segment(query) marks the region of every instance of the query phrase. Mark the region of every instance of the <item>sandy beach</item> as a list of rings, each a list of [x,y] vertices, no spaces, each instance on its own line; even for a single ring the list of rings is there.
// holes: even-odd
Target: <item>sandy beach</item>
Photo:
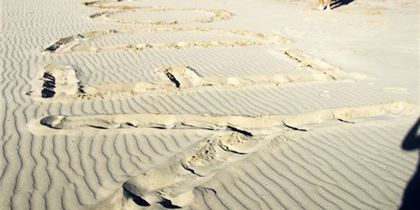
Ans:
[[[5,0],[0,2],[1,12],[0,71],[0,148],[0,209],[67,210],[205,209],[250,210],[263,209],[417,209],[420,204],[414,199],[420,190],[419,131],[415,124],[420,115],[420,2],[409,0],[336,0],[331,11],[317,11],[317,1],[291,0],[104,0],[90,1],[41,0],[37,1]]]

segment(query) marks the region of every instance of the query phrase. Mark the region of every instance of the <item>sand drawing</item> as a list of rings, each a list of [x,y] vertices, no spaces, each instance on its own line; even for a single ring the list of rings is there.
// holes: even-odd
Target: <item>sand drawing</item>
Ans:
[[[90,99],[111,97],[117,95],[120,97],[125,96],[133,96],[141,94],[175,94],[191,92],[202,90],[212,90],[229,89],[231,90],[249,88],[255,86],[281,86],[297,84],[302,84],[314,82],[332,82],[355,81],[367,79],[367,76],[359,73],[347,73],[321,60],[317,60],[307,56],[299,52],[300,58],[304,59],[307,64],[302,67],[301,62],[298,62],[298,66],[304,72],[297,72],[293,74],[256,75],[237,77],[234,76],[221,78],[215,77],[204,77],[199,75],[199,71],[189,66],[172,66],[154,70],[155,74],[160,75],[161,80],[157,81],[132,83],[95,85],[83,84],[77,76],[77,72],[75,68],[67,65],[51,64],[41,69],[39,76],[32,85],[32,89],[28,94],[32,96],[35,100],[62,102],[70,102],[80,99]],[[53,90],[58,89],[67,92],[59,94],[52,94]],[[69,83],[73,84],[73,89],[77,89],[77,91],[68,90]],[[50,78],[45,78],[45,75],[52,77],[53,80],[58,80],[58,82],[52,82]],[[292,51],[289,49],[284,51],[285,54]],[[48,73],[54,68],[54,74]],[[68,78],[69,71],[72,77]],[[52,87],[47,86],[51,83]]]
[[[194,209],[210,204],[208,209],[247,209],[239,206],[255,209],[291,209],[286,205],[297,203],[294,207],[318,206],[322,209],[364,209],[393,206],[389,194],[398,194],[402,179],[398,171],[408,171],[409,166],[401,156],[389,157],[376,150],[377,145],[385,145],[384,150],[391,150],[394,134],[385,130],[394,125],[398,131],[404,131],[403,121],[419,115],[420,108],[411,101],[392,96],[409,91],[395,87],[369,89],[372,77],[366,74],[350,72],[318,56],[289,45],[293,39],[278,34],[241,29],[203,27],[217,21],[232,21],[237,16],[228,10],[215,8],[180,8],[161,6],[149,6],[129,1],[98,0],[81,3],[88,12],[88,24],[96,24],[62,36],[43,46],[38,65],[30,68],[35,77],[30,79],[30,88],[23,90],[32,105],[24,110],[32,115],[25,116],[23,137],[32,138],[16,145],[26,150],[14,149],[12,143],[2,143],[4,156],[16,151],[30,154],[29,160],[18,164],[33,166],[27,178],[37,189],[20,190],[26,195],[34,192],[41,197],[47,194],[62,203],[44,204],[45,209],[67,205],[66,209],[141,209],[151,207],[173,209],[179,208]],[[362,150],[364,161],[384,171],[392,171],[382,180],[371,174],[368,167],[360,169],[357,161]],[[239,59],[242,64],[226,65],[218,60],[239,57],[248,49],[254,50]],[[274,64],[258,69],[265,60],[256,63],[257,59],[269,55]],[[4,174],[14,178],[8,170],[0,170],[0,182]],[[7,158],[7,163],[14,161],[21,153]],[[234,208],[223,203],[222,199],[231,199],[228,204],[235,204]],[[10,73],[5,77],[25,77],[20,74]],[[370,153],[376,153],[384,159],[371,158]],[[360,84],[369,88],[353,90]],[[376,190],[390,184],[389,190]],[[14,136],[7,135],[8,141],[12,142]],[[377,89],[383,90],[376,99]],[[49,177],[49,182],[38,177]],[[15,93],[21,90],[10,87]],[[20,203],[10,198],[10,203]],[[277,69],[278,63],[285,64]]]
[[[274,138],[280,136],[286,141],[294,138],[302,132],[311,132],[323,127],[336,127],[342,124],[354,124],[370,122],[374,123],[383,116],[402,115],[407,115],[420,112],[417,106],[401,101],[391,103],[359,107],[349,107],[318,111],[288,116],[258,116],[254,117],[238,116],[207,116],[185,115],[164,115],[144,114],[122,115],[72,116],[48,116],[32,123],[30,129],[38,135],[49,135],[53,134],[64,135],[72,135],[76,129],[79,135],[95,135],[94,129],[98,132],[117,132],[121,129],[125,132],[131,129],[143,129],[144,134],[149,129],[156,129],[162,132],[168,131],[197,130],[212,130],[214,134],[196,143],[159,166],[137,176],[131,178],[110,198],[113,204],[121,205],[122,209],[132,199],[142,200],[142,207],[157,204],[170,208],[174,207],[178,208],[187,206],[194,202],[194,190],[209,180],[216,174],[238,161],[243,160],[256,151],[268,144]],[[117,197],[120,203],[114,201]],[[106,206],[107,202],[100,204]]]
[[[191,115],[140,114],[120,115],[98,115],[74,116],[52,115],[34,121],[31,125],[33,132],[48,131],[71,135],[72,131],[76,129],[80,132],[84,130],[90,131],[140,129],[177,130],[192,130],[233,131],[241,133],[249,136],[253,136],[253,130],[273,130],[277,127],[296,128],[293,130],[308,130],[307,128],[303,129],[296,129],[303,125],[313,125],[327,121],[338,121],[346,123],[353,123],[352,118],[363,118],[375,116],[386,115],[408,112],[413,112],[417,109],[415,105],[401,101],[389,103],[358,107],[345,107],[341,108],[320,110],[308,113],[303,113],[298,115],[282,116],[271,115],[263,116],[231,116]]]
[[[233,17],[234,14],[225,10],[219,9],[187,8],[175,8],[153,7],[142,6],[128,5],[120,5],[120,3],[111,1],[110,2],[104,1],[93,1],[83,3],[83,5],[91,8],[95,8],[100,9],[105,11],[98,12],[91,15],[89,17],[95,20],[107,22],[113,22],[123,24],[139,24],[162,25],[170,25],[190,23],[210,23],[216,21],[223,20],[227,20]],[[175,12],[196,13],[211,14],[211,17],[197,18],[186,20],[157,20],[121,19],[113,18],[114,15],[124,13],[129,13],[131,12],[142,13],[165,12]]]
[[[44,52],[55,53],[71,53],[92,52],[94,53],[108,51],[141,51],[155,49],[165,50],[172,49],[205,48],[236,47],[245,47],[285,43],[289,41],[288,39],[278,35],[266,33],[260,33],[244,30],[230,30],[206,28],[190,28],[166,27],[164,28],[127,29],[113,29],[101,31],[95,31],[82,33],[62,38],[44,49]],[[132,43],[110,46],[86,46],[89,42],[89,40],[106,37],[110,37],[122,34],[127,34],[158,33],[167,33],[170,32],[177,33],[188,32],[202,34],[215,34],[234,35],[244,38],[237,40],[223,40],[201,41],[188,41],[169,43]]]
[[[338,67],[328,63],[321,59],[308,55],[301,51],[296,49],[282,49],[283,53],[291,59],[295,60],[300,66],[308,69],[320,72],[323,74],[327,75],[333,79],[336,80],[343,78],[353,78],[357,80],[360,80],[367,79],[367,75],[365,75],[358,73],[348,73],[343,71]]]

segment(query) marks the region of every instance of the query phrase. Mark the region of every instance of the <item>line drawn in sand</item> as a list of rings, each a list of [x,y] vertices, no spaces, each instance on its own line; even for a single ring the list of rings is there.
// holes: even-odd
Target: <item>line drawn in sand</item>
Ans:
[[[221,9],[188,8],[173,8],[157,7],[145,6],[125,5],[121,5],[121,1],[94,1],[82,3],[83,5],[91,8],[95,8],[100,9],[105,11],[98,12],[93,14],[88,17],[95,20],[107,22],[111,22],[123,24],[138,24],[161,25],[170,25],[192,23],[209,23],[222,20],[227,20],[233,17],[234,14],[225,10]],[[146,13],[161,12],[179,12],[202,13],[206,13],[213,14],[209,17],[195,18],[188,20],[151,20],[143,19],[145,20],[133,19],[122,19],[112,18],[113,15],[124,13],[129,13],[132,12]]]
[[[376,124],[382,119],[388,119],[393,116],[408,116],[420,111],[418,106],[400,101],[390,103],[356,107],[349,107],[321,110],[301,114],[286,116],[217,116],[140,114],[126,115],[61,116],[48,116],[32,123],[29,129],[36,134],[46,135],[55,134],[61,134],[70,135],[75,134],[74,130],[82,131],[89,131],[90,135],[96,135],[91,131],[104,132],[117,132],[121,129],[125,131],[141,129],[143,134],[149,129],[172,132],[176,130],[183,131],[187,129],[202,130],[211,130],[216,131],[208,137],[195,143],[190,147],[174,156],[166,162],[154,168],[149,171],[133,177],[126,181],[118,191],[104,202],[94,207],[98,209],[105,208],[109,205],[119,205],[126,208],[134,203],[130,201],[135,199],[138,205],[147,206],[156,204],[171,208],[185,207],[191,204],[195,199],[194,192],[219,172],[235,163],[244,159],[261,148],[270,144],[273,139],[281,139],[285,141],[296,139],[301,134],[314,131],[320,128],[327,128],[331,129],[344,124],[353,126],[360,123],[367,126],[367,123]],[[130,124],[130,127],[120,126]]]
[[[39,119],[30,122],[30,131],[40,135],[52,133],[67,135],[74,135],[76,130],[82,133],[87,130],[86,135],[95,135],[95,132],[107,132],[114,131],[118,132],[122,130],[126,132],[140,130],[166,130],[171,131],[182,130],[201,130],[237,132],[247,136],[252,136],[257,132],[264,132],[270,129],[270,133],[277,128],[283,129],[285,128],[300,131],[308,131],[321,122],[334,121],[353,124],[358,122],[351,120],[355,118],[363,118],[384,115],[389,115],[416,111],[419,109],[415,105],[402,101],[398,101],[388,103],[365,106],[347,107],[332,109],[328,109],[293,115],[274,115],[252,116],[225,116],[203,115],[193,115],[183,114],[179,115],[161,114],[130,114],[67,116],[63,115],[52,115]],[[302,128],[301,124],[307,126]]]
[[[120,96],[133,96],[141,94],[175,94],[192,92],[202,90],[231,90],[248,88],[258,86],[269,86],[271,87],[318,82],[334,82],[357,81],[369,78],[364,75],[356,73],[348,73],[322,60],[308,56],[297,50],[287,49],[283,51],[287,56],[283,57],[290,60],[289,55],[292,54],[300,59],[297,63],[298,67],[305,71],[295,73],[266,75],[255,75],[235,77],[235,76],[219,78],[220,77],[204,77],[200,75],[198,70],[188,66],[171,66],[153,70],[160,76],[162,80],[149,82],[145,81],[133,83],[122,83],[95,85],[82,84],[76,73],[78,70],[71,66],[54,64],[44,67],[40,74],[46,74],[45,69],[54,69],[54,76],[59,80],[68,82],[69,78],[64,76],[70,73],[61,73],[61,71],[72,72],[72,77],[70,81],[74,81],[73,83],[75,91],[66,90],[69,84],[63,82],[55,84],[60,90],[64,89],[68,92],[48,97],[43,97],[44,90],[39,82],[46,79],[40,76],[33,85],[32,90],[28,93],[36,100],[51,101],[70,102],[79,99],[90,99],[111,97],[116,95]]]
[[[82,33],[62,38],[52,44],[44,49],[43,52],[56,53],[71,53],[82,52],[86,53],[91,52],[122,51],[141,51],[155,49],[165,50],[172,49],[205,48],[236,47],[240,47],[259,46],[264,45],[286,43],[291,40],[275,34],[264,33],[260,33],[244,30],[229,30],[209,28],[189,28],[167,27],[165,28],[153,28],[131,29],[112,29],[100,31],[94,31]],[[157,43],[135,43],[106,46],[82,46],[95,38],[110,37],[121,34],[150,33],[164,33],[168,32],[173,32],[171,33],[183,32],[216,34],[233,35],[244,37],[242,40],[224,40],[202,41],[167,42]]]
[[[368,79],[368,76],[360,73],[352,72],[350,73],[342,71],[339,67],[333,65],[319,58],[306,54],[302,51],[297,49],[283,48],[285,49],[279,50],[279,51],[291,59],[297,62],[299,66],[308,70],[316,71],[329,76],[331,79],[336,80],[352,78],[355,80],[361,80]],[[278,51],[273,52],[278,54]]]

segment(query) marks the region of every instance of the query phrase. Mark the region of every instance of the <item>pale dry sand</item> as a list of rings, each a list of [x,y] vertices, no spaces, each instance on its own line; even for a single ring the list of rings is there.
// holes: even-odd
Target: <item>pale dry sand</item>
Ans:
[[[405,136],[420,114],[419,3],[411,0],[357,0],[328,12],[316,11],[316,1],[292,0],[229,0],[85,1],[43,0],[37,1],[1,0],[1,30],[0,57],[1,61],[0,140],[0,209],[165,209],[169,208],[204,209],[398,209],[408,181],[416,169],[419,153],[403,151],[400,146]]]

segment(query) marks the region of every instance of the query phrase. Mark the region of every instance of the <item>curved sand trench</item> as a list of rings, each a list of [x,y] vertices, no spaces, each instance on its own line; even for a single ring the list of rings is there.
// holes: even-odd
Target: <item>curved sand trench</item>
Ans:
[[[122,5],[118,2],[101,1],[94,1],[92,2],[87,2],[82,4],[88,7],[100,9],[105,11],[98,12],[91,15],[89,17],[95,20],[107,22],[111,22],[123,24],[139,24],[162,25],[170,25],[192,23],[210,23],[215,21],[226,20],[233,18],[234,14],[222,9],[214,9],[192,8],[175,8],[147,7],[131,5]],[[210,17],[194,18],[187,20],[152,20],[124,19],[112,18],[113,15],[124,13],[128,13],[130,12],[152,13],[155,12],[174,12],[197,13],[207,13],[212,14]]]
[[[203,189],[202,185],[211,180],[221,172],[256,153],[276,139],[277,144],[279,138],[283,141],[293,141],[303,134],[307,135],[320,129],[339,129],[343,124],[360,125],[376,124],[392,115],[407,116],[420,113],[417,106],[404,102],[394,102],[385,104],[324,110],[288,116],[259,116],[255,117],[233,116],[205,116],[183,115],[155,115],[151,114],[79,116],[49,116],[32,122],[29,129],[36,135],[72,135],[76,129],[84,135],[96,135],[100,132],[129,132],[129,130],[139,130],[142,134],[157,128],[162,132],[170,132],[186,130],[212,130],[214,134],[192,145],[164,163],[146,172],[131,178],[109,198],[93,207],[99,209],[109,209],[128,208],[134,204],[131,200],[138,200],[134,203],[143,206],[158,204],[170,208],[175,208],[188,206],[194,203],[195,199],[194,190]]]
[[[94,31],[82,33],[62,38],[43,50],[44,52],[55,53],[97,52],[130,50],[135,51],[141,51],[153,49],[159,49],[163,50],[168,49],[208,48],[225,47],[244,47],[277,44],[283,44],[289,42],[289,39],[283,37],[278,35],[265,33],[260,33],[244,30],[230,30],[206,28],[191,28],[169,27],[163,28],[154,28],[132,29],[113,29],[101,31]],[[123,45],[108,46],[102,47],[79,47],[80,43],[86,42],[92,39],[106,37],[110,37],[121,34],[144,33],[152,33],[150,32],[158,33],[179,32],[206,33],[210,33],[230,35],[245,37],[247,39],[241,40],[224,40],[183,42],[167,43],[131,43]]]

